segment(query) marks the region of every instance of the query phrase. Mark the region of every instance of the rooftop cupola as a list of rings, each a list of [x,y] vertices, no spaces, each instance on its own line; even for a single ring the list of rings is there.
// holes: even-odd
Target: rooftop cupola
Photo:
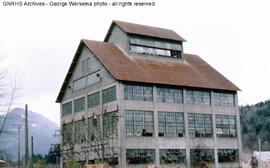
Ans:
[[[133,54],[145,55],[160,56],[176,58],[183,58],[183,44],[186,40],[180,36],[172,30],[161,28],[142,25],[119,21],[113,21],[105,38],[103,42],[111,42],[116,44],[126,52]]]

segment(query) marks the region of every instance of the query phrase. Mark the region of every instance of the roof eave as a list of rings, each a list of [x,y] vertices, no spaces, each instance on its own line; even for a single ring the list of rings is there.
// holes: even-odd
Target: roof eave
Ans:
[[[66,88],[68,84],[69,80],[71,77],[73,71],[77,62],[76,61],[80,53],[80,49],[82,48],[83,42],[82,40],[81,40],[79,45],[76,51],[75,55],[69,68],[68,73],[67,73],[63,83],[62,85],[59,93],[56,100],[56,103],[60,103],[61,102]]]

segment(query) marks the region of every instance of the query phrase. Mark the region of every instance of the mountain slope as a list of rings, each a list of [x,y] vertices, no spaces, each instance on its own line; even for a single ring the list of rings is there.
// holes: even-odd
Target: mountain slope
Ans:
[[[241,122],[242,136],[243,148],[247,149],[248,150],[259,150],[259,138],[261,142],[261,150],[270,150],[270,100],[266,100],[268,101],[258,103],[254,105],[250,105],[242,106],[240,108],[240,114]]]
[[[29,111],[28,123],[29,127],[29,152],[31,151],[30,146],[31,148],[31,136],[33,136],[34,146],[34,154],[40,154],[44,155],[48,153],[50,146],[51,148],[51,143],[55,143],[56,139],[53,139],[53,135],[59,128],[55,123],[39,114],[31,111]],[[13,160],[17,160],[18,146],[18,126],[21,126],[21,156],[25,155],[25,138],[24,119],[25,119],[24,115],[25,111],[21,108],[15,108],[8,113],[8,117],[4,128],[4,132],[0,136],[0,152],[3,151],[8,154],[10,154]],[[4,116],[0,116],[0,123],[2,123]]]

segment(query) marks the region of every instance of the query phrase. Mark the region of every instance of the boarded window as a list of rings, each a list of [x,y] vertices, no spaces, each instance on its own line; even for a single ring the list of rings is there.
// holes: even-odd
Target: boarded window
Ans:
[[[87,76],[87,86],[90,86],[96,83],[100,82],[101,78],[100,77],[100,71],[99,71],[92,73]]]
[[[82,77],[84,78],[81,78],[77,80],[76,79],[73,83],[73,91],[75,91],[79,90],[83,88],[85,88],[86,84],[86,77]]]

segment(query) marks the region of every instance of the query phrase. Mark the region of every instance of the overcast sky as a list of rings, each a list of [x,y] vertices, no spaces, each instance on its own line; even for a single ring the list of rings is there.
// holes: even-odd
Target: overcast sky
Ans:
[[[24,107],[25,102],[29,104],[29,109],[38,112],[59,124],[59,105],[55,101],[74,54],[81,39],[103,40],[112,20],[119,20],[172,29],[189,41],[184,44],[184,51],[188,53],[197,54],[243,90],[239,94],[239,105],[253,104],[270,98],[270,9],[270,2],[266,0],[206,0],[202,1],[196,0],[156,0],[156,7],[101,7],[97,8],[89,7],[19,7],[4,7],[1,0],[0,9],[0,55],[4,56],[8,63],[11,74],[17,72],[19,77],[17,83],[20,88],[14,107]]]

